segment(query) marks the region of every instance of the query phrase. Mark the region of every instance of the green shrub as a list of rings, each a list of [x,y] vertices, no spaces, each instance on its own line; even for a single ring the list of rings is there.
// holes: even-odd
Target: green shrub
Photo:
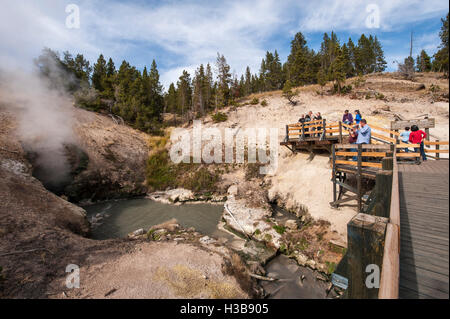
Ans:
[[[169,156],[168,151],[165,149],[152,154],[149,158],[147,162],[146,172],[147,180],[147,184],[155,190],[164,190],[169,187],[174,187],[176,183],[176,178],[177,176],[176,171],[171,165]]]
[[[193,176],[185,177],[183,184],[179,186],[189,189],[195,192],[207,191],[211,191],[215,189],[216,184],[219,180],[219,175],[211,172],[205,167],[201,167],[191,175]]]
[[[261,107],[262,106],[264,107],[268,105],[267,101],[265,100],[264,99],[261,103]]]
[[[286,228],[284,226],[278,225],[274,225],[273,228],[277,233],[282,234],[286,231]]]
[[[435,93],[435,92],[439,92],[441,89],[439,86],[439,85],[430,84],[432,85],[429,87],[429,91]]]
[[[385,96],[381,93],[375,93],[375,97],[377,100],[381,100],[385,99]]]
[[[330,262],[326,261],[325,263],[327,267],[327,272],[328,274],[332,274],[335,270],[336,268],[336,264],[334,262]]]
[[[226,121],[228,118],[228,117],[225,113],[219,112],[218,112],[214,114],[213,113],[212,118],[215,123],[222,122]]]
[[[257,98],[253,98],[250,102],[251,105],[255,105],[259,104],[259,99]]]

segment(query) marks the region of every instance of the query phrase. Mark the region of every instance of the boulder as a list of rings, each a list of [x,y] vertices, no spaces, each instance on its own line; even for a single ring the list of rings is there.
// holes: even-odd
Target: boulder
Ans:
[[[211,244],[216,242],[216,240],[212,238],[211,238],[208,236],[204,236],[199,239],[199,242],[203,244]]]
[[[304,255],[301,253],[297,253],[295,256],[295,258],[299,265],[304,266],[306,265],[308,261],[308,257]]]
[[[291,230],[296,230],[298,229],[298,225],[296,221],[294,220],[287,220],[285,223],[285,227]]]
[[[237,185],[233,185],[229,187],[227,193],[229,194],[227,195],[233,196],[237,196],[238,194],[238,189]]]

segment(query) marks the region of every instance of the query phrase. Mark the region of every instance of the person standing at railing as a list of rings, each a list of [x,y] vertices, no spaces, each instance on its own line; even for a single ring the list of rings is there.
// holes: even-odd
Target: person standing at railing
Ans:
[[[349,138],[348,140],[349,144],[354,144],[356,143],[358,134],[355,128],[351,128],[349,131]],[[352,148],[351,150],[350,148],[350,152],[357,152],[357,150],[356,148]],[[357,161],[357,156],[353,156],[352,160],[355,161]]]
[[[353,122],[353,117],[351,113],[349,113],[349,110],[345,110],[344,113],[343,117],[342,122],[348,125],[351,125]]]
[[[400,138],[403,144],[409,144],[410,131],[410,127],[405,127],[405,131],[400,134]],[[407,148],[405,148],[405,152],[409,152],[409,149]]]
[[[314,121],[321,121],[322,119],[321,113],[319,112],[318,111],[316,115],[314,115]],[[322,126],[318,126],[317,129],[317,131],[320,131],[322,128]],[[320,136],[320,133],[316,133],[318,134],[314,134],[314,136]]]
[[[364,119],[361,119],[360,123],[360,127],[357,131],[357,139],[356,144],[370,144],[371,142],[371,129],[367,123],[368,122]],[[366,158],[364,157],[361,158],[362,161],[366,161]]]
[[[355,118],[355,122],[358,126],[362,118],[359,110],[355,110],[355,115],[356,113]]]
[[[411,128],[411,132],[409,137],[409,141],[413,144],[420,144],[420,148],[414,148],[415,152],[419,152],[419,149],[423,161],[426,161],[427,159],[424,149],[424,142],[423,142],[427,135],[424,131],[420,130],[419,129],[417,125],[413,125]],[[420,160],[416,161],[419,165],[420,161]]]
[[[361,127],[357,130],[357,139],[356,144],[370,144],[371,138],[371,129],[367,123],[368,122],[364,119],[362,119],[359,126]]]
[[[305,123],[305,114],[302,114],[298,121],[300,123]]]
[[[305,117],[305,125],[309,123],[308,122],[312,121],[312,113],[310,110],[307,115]],[[308,132],[309,130],[309,128],[305,128],[305,132]]]

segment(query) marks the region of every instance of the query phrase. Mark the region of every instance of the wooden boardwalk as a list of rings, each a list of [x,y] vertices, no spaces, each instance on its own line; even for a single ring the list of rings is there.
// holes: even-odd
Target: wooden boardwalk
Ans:
[[[400,226],[400,267],[399,298],[449,298],[449,160],[434,161],[430,160],[419,165],[399,164]]]

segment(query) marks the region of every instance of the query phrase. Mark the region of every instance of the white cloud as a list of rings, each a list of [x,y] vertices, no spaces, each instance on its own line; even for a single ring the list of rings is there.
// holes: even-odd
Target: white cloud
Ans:
[[[419,22],[437,16],[443,12],[448,10],[448,4],[446,1],[436,0],[423,1],[419,0],[375,0],[371,1],[351,0],[337,0],[331,1],[319,0],[306,3],[296,2],[299,10],[301,10],[299,25],[301,30],[314,32],[335,31],[346,31],[363,32],[371,29],[366,26],[366,19],[370,13],[366,11],[368,5],[374,4],[379,8],[380,26],[380,31],[395,31],[415,22]]]
[[[310,33],[334,30],[354,33],[369,32],[364,23],[367,16],[366,7],[367,3],[377,3],[380,9],[380,32],[396,32],[412,23],[442,16],[442,12],[448,11],[448,3],[440,0],[422,1],[417,0],[367,1],[356,0],[314,1],[286,1],[264,0],[257,1],[243,0],[203,2],[193,0],[184,2],[168,1],[146,4],[142,1],[126,2],[100,0],[94,1],[78,0],[81,17],[81,29],[67,29],[64,24],[67,14],[64,7],[71,1],[55,1],[49,0],[4,2],[0,14],[0,46],[1,66],[29,64],[44,46],[61,51],[81,52],[92,61],[101,53],[114,59],[117,65],[125,58],[135,64],[150,64],[152,59],[156,58],[165,87],[177,80],[183,69],[192,70],[201,63],[214,63],[218,52],[224,54],[233,70],[240,74],[248,64],[254,73],[258,71],[261,59],[270,45],[267,39],[283,35],[291,36],[298,31]],[[429,38],[424,35],[418,43],[426,49],[435,45],[436,37],[430,34]]]

